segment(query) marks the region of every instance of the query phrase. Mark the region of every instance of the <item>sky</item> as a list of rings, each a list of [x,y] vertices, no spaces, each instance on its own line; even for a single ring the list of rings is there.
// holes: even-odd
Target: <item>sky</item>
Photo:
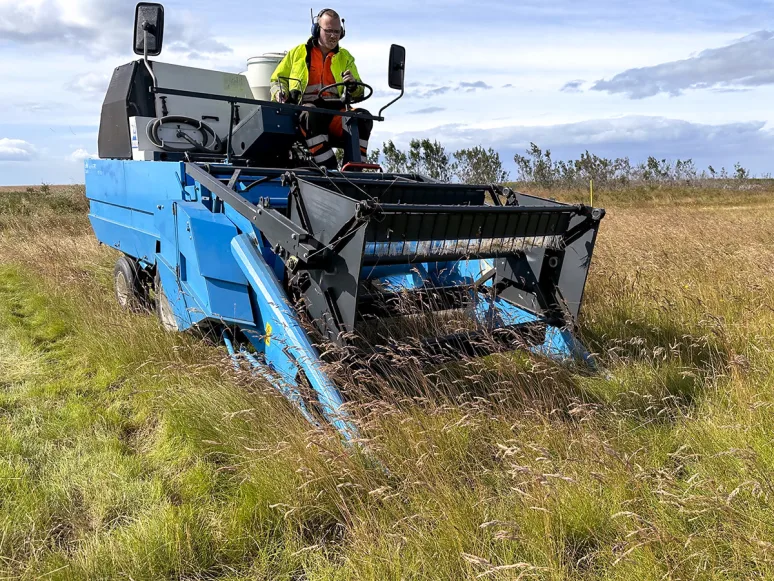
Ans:
[[[692,159],[698,168],[731,168],[738,162],[758,176],[774,171],[774,0],[650,0],[646,2],[620,2],[552,0],[493,1],[392,0],[388,3],[346,0],[330,6],[344,16],[347,35],[342,44],[354,54],[362,79],[373,86],[376,94],[363,107],[375,112],[398,94],[387,86],[387,59],[392,42],[406,47],[406,95],[384,112],[385,121],[376,125],[370,142],[373,148],[390,139],[404,150],[412,138],[436,139],[450,151],[479,145],[496,149],[512,177],[517,178],[512,156],[524,153],[531,142],[551,151],[554,159],[576,158],[586,150],[607,157],[628,157],[635,163],[647,158]],[[101,105],[113,68],[137,58],[132,52],[133,0],[0,0],[0,185],[19,185],[84,183],[84,160],[95,156]],[[251,56],[286,50],[308,39],[311,5],[291,0],[275,2],[177,0],[165,2],[164,48],[157,61],[240,73]]]

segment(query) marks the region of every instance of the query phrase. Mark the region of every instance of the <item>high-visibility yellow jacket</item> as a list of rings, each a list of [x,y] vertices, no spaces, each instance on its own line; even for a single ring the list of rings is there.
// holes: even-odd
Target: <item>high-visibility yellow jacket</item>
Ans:
[[[291,91],[297,90],[301,96],[305,93],[309,80],[309,69],[311,53],[314,46],[314,41],[311,37],[308,41],[295,47],[288,52],[276,68],[271,77],[271,97],[272,101],[278,101],[280,90],[288,97]],[[355,65],[354,57],[345,49],[337,46],[331,58],[331,71],[337,83],[342,81],[342,75],[346,70],[350,70],[355,80],[361,81],[359,74]],[[362,96],[364,92],[363,86],[359,86],[351,93],[354,98]],[[343,91],[343,86],[337,88],[340,96]]]

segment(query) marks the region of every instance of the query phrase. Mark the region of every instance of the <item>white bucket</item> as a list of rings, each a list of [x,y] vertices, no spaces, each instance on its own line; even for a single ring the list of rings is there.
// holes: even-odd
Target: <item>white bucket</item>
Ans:
[[[276,67],[282,59],[288,53],[281,53],[273,52],[249,58],[247,61],[247,71],[243,73],[246,76],[254,98],[260,100],[270,100],[270,78]]]

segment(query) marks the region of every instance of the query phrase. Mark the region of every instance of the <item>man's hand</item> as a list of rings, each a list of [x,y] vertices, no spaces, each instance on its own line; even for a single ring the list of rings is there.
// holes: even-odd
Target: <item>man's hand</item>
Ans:
[[[356,82],[356,80],[350,70],[347,70],[343,72],[342,77],[342,81],[345,82]]]

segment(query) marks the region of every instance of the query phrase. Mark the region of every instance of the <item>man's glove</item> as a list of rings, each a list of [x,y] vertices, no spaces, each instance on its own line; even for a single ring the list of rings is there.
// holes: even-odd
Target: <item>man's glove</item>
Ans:
[[[277,98],[278,102],[281,103],[299,104],[301,95],[300,91],[296,89],[290,91],[289,95],[282,90],[278,93]]]

